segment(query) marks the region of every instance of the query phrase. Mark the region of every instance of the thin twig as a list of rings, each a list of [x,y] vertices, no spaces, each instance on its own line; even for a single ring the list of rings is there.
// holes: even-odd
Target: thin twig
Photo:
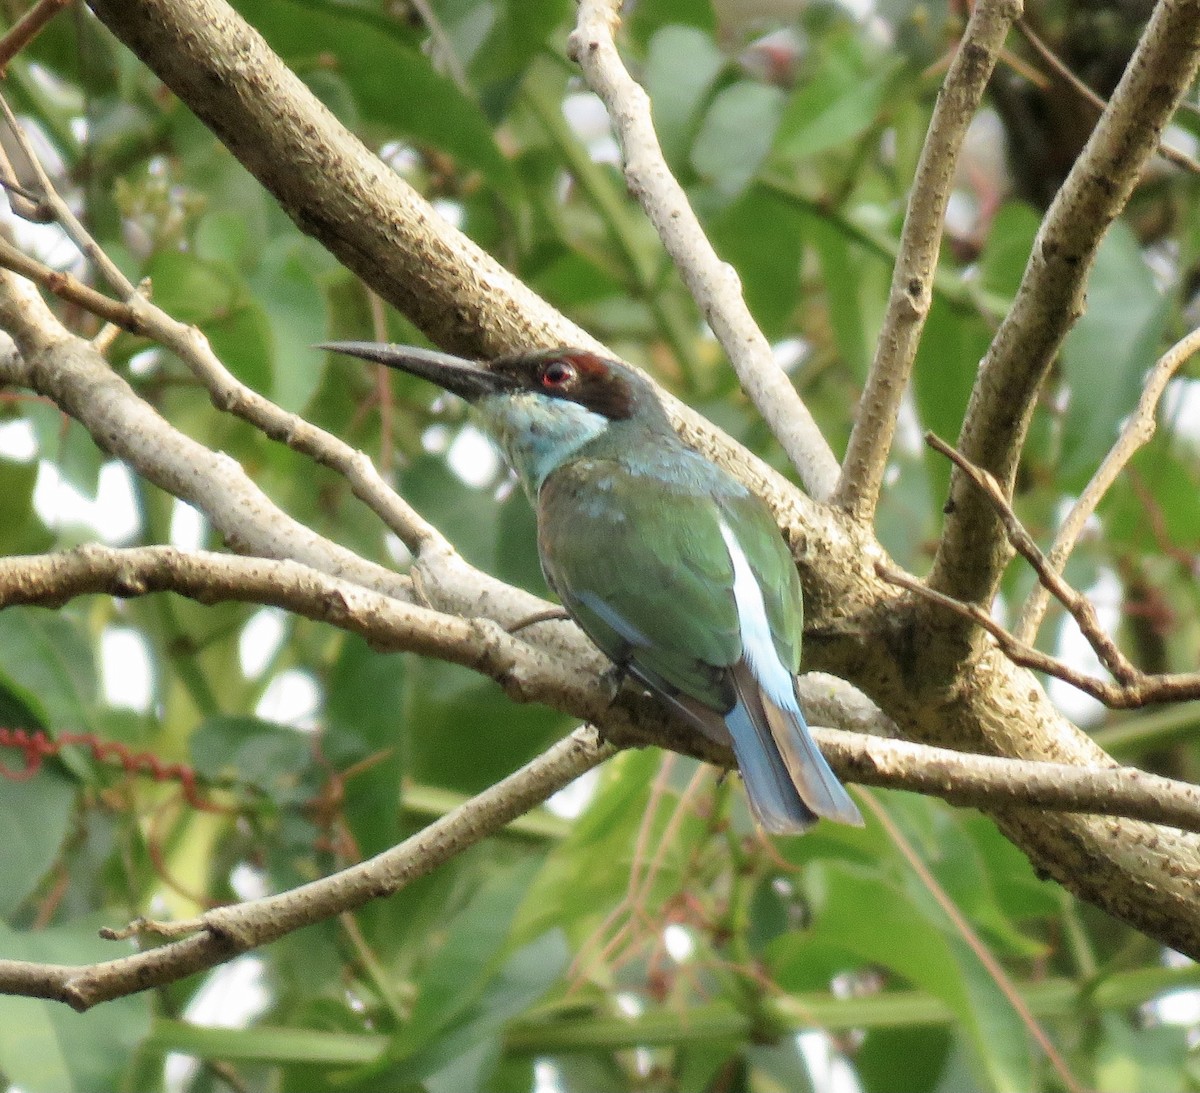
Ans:
[[[858,799],[864,803],[876,819],[974,954],[1043,1052],[1065,1088],[1073,1093],[1084,1093],[1084,1089],[1033,1014],[1016,985],[918,853],[916,849],[879,801],[868,790],[858,794]]]
[[[986,496],[1000,518],[1010,543],[1033,567],[1040,581],[1069,612],[1105,667],[1122,683],[1128,684],[1142,678],[1142,673],[1124,655],[1103,628],[1090,601],[1067,583],[1049,561],[1016,515],[1003,489],[993,475],[975,465],[953,447],[932,433],[926,433],[925,440],[928,445],[951,460]]]
[[[1148,375],[1136,408],[1123,427],[1118,438],[1060,526],[1046,560],[1050,571],[1061,573],[1087,522],[1110,487],[1135,453],[1151,439],[1155,432],[1157,406],[1170,380],[1182,365],[1200,349],[1200,327],[1187,335],[1160,357]],[[1041,582],[1029,595],[1014,631],[1015,636],[1026,642],[1033,642],[1049,601],[1049,587]]]
[[[134,334],[145,334],[145,329],[126,304],[113,300],[82,282],[69,273],[56,270],[27,255],[0,237],[0,265],[31,280],[56,296],[77,306],[113,325]]]
[[[1136,708],[1156,703],[1185,701],[1200,698],[1200,672],[1156,675],[1149,675],[1139,672],[1128,682],[1103,680],[1090,676],[1018,639],[977,604],[957,600],[900,570],[881,562],[876,562],[875,570],[882,578],[966,619],[988,632],[996,641],[1002,652],[1016,664],[1063,680],[1112,709]]]
[[[47,173],[42,166],[22,127],[4,97],[0,95],[0,110],[11,134],[27,158],[42,192],[40,196],[48,205],[59,224],[89,261],[96,267],[119,296],[127,300],[135,294],[135,288],[118,267],[95,241],[73,212],[68,204],[57,192]]]
[[[650,99],[625,68],[615,44],[614,31],[619,22],[618,0],[581,0],[576,28],[569,38],[568,52],[582,69],[590,86],[606,104],[623,152],[625,176],[630,189],[644,209],[702,313],[728,355],[748,395],[783,448],[811,496],[822,501],[831,495],[838,473],[836,459],[804,403],[772,355],[771,347],[747,308],[735,269],[720,259],[707,238],[683,190],[667,166],[652,123]]]
[[[1017,20],[1016,26],[1029,45],[1052,71],[1072,88],[1076,94],[1101,114],[1107,107],[1107,101],[1077,76],[1037,34],[1027,20],[1023,17]],[[1200,163],[1182,151],[1163,141],[1159,141],[1158,154],[1164,159],[1194,174],[1200,174]]]
[[[33,41],[45,26],[61,11],[70,4],[70,0],[37,0],[10,28],[0,40],[0,76],[4,76],[8,65],[17,54]]]
[[[900,406],[912,369],[920,338],[930,307],[945,215],[960,149],[1013,20],[1021,15],[1021,0],[979,0],[974,7],[937,99],[912,186],[893,273],[887,309],[833,499],[866,525],[872,522],[891,446]]]

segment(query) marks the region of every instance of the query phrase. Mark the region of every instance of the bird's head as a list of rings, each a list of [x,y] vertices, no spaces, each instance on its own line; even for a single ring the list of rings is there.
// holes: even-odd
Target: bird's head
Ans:
[[[673,435],[665,413],[649,381],[629,367],[586,350],[569,348],[527,351],[501,356],[486,365],[436,351],[385,343],[335,342],[320,347],[383,364],[431,381],[475,405],[485,426],[531,494],[535,494],[548,473],[585,445],[615,428],[618,434],[637,427],[664,436]]]

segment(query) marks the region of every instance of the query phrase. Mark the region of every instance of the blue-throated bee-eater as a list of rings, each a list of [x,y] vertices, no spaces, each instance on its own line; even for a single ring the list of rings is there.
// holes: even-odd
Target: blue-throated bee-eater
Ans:
[[[756,819],[768,833],[805,831],[819,816],[858,825],[862,816],[812,740],[795,694],[803,625],[801,590],[794,561],[765,503],[725,471],[681,442],[650,382],[629,367],[584,350],[564,348],[511,354],[482,365],[435,351],[377,343],[339,342],[322,347],[422,376],[471,402],[536,507],[539,557],[546,579],[570,615],[605,654],[713,740],[732,745]]]

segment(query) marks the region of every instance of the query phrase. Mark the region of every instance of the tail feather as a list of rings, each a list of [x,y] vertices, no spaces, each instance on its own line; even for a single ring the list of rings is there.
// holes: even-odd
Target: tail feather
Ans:
[[[683,695],[659,691],[661,696],[708,737],[719,743],[732,746],[746,789],[752,812],[761,828],[771,834],[800,834],[816,823],[817,815],[805,805],[773,740],[760,704],[758,716],[754,716],[741,698],[728,714],[723,715]]]
[[[856,826],[863,826],[861,813],[825,760],[811,736],[797,702],[781,708],[765,692],[744,660],[730,671],[737,700],[732,710],[723,715],[681,694],[658,690],[661,697],[714,741],[732,745],[753,814],[764,831],[773,834],[803,834],[821,817]]]
[[[795,785],[781,754],[775,744],[756,692],[743,696],[739,691],[739,700],[733,709],[723,718],[729,730],[734,750],[752,811],[763,830],[773,834],[798,834],[807,830],[816,822],[818,815],[805,801]]]
[[[759,687],[754,677],[750,677],[748,690],[757,694],[772,740],[786,766],[794,787],[806,806],[818,816],[859,827],[863,826],[863,815],[829,765],[809,732],[809,728],[794,696],[790,705],[781,708]],[[733,668],[733,677],[737,684],[739,668]],[[742,693],[742,686],[738,684],[738,694]]]

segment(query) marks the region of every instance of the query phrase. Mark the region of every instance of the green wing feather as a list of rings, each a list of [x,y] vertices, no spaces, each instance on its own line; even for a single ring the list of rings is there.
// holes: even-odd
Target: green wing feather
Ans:
[[[654,470],[633,470],[621,460],[579,458],[550,474],[539,493],[539,550],[546,578],[583,629],[614,661],[631,665],[649,682],[686,695],[719,712],[730,709],[735,698],[727,671],[741,658],[742,646],[733,589],[733,570],[719,526],[722,521],[734,532],[761,584],[775,643],[785,665],[798,668],[802,623],[798,580],[788,550],[763,503],[709,462],[683,448]]]

